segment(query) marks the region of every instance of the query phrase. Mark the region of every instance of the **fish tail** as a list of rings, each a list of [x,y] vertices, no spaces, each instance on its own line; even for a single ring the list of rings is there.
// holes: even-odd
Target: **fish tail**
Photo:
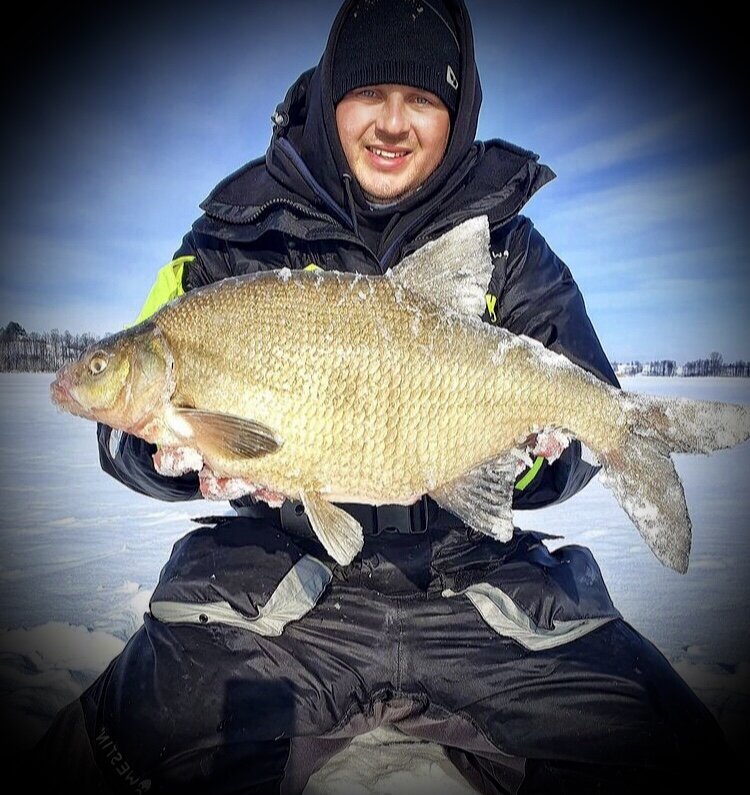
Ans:
[[[691,523],[680,478],[670,457],[671,453],[705,453],[733,446],[750,438],[750,407],[716,402],[673,399],[622,393],[628,431],[624,444],[599,455],[602,465],[601,480],[610,488],[653,552],[662,563],[682,573],[687,572],[691,543]]]

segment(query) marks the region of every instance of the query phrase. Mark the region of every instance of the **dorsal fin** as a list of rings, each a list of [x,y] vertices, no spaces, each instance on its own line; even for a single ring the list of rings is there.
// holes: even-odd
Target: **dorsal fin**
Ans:
[[[406,257],[387,274],[396,283],[438,305],[468,315],[481,316],[486,308],[485,295],[494,268],[490,251],[490,236],[487,216],[479,216],[465,221]]]

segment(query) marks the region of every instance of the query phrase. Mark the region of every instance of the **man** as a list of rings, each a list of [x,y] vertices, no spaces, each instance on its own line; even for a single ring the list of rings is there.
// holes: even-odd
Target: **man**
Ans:
[[[162,573],[143,626],[98,680],[59,716],[37,750],[58,786],[65,780],[75,791],[250,793],[301,793],[309,776],[356,735],[385,722],[443,745],[458,768],[482,793],[650,791],[694,782],[703,769],[725,767],[730,753],[713,719],[655,648],[620,619],[589,550],[575,546],[548,552],[539,534],[517,531],[508,544],[478,535],[427,498],[411,506],[346,506],[365,526],[365,547],[349,566],[338,565],[322,550],[299,504],[287,502],[279,510],[246,496],[233,502],[239,516],[207,522],[178,542]],[[382,274],[406,255],[470,217],[488,216],[495,269],[488,290],[485,320],[537,339],[609,382],[617,384],[570,273],[520,210],[531,195],[554,175],[531,153],[501,141],[474,142],[481,96],[468,13],[461,0],[347,0],[336,18],[320,64],[300,77],[275,112],[273,137],[265,159],[252,162],[224,180],[202,204],[203,213],[149,295],[142,318],[179,293],[229,276],[285,266]],[[200,495],[196,474],[167,478],[154,471],[151,445],[100,425],[98,431],[102,467],[131,488],[164,500],[191,499]],[[538,457],[516,482],[514,507],[529,509],[569,498],[596,473],[573,443],[554,464]]]

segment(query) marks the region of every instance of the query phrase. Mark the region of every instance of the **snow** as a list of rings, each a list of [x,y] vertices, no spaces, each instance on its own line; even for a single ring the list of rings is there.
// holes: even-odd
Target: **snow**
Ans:
[[[166,504],[132,493],[104,474],[99,467],[93,423],[57,412],[49,400],[50,374],[0,374],[0,492],[2,496],[0,578],[0,682],[7,720],[14,726],[8,740],[21,749],[41,735],[57,710],[74,698],[100,673],[142,621],[153,588],[175,541],[193,526],[190,517],[217,512],[217,504]],[[746,516],[750,492],[750,443],[708,456],[675,456],[693,522],[693,549],[688,573],[682,576],[662,566],[648,549],[610,492],[596,480],[570,502],[535,512],[515,512],[518,526],[565,536],[549,545],[576,543],[592,548],[615,603],[628,621],[657,645],[718,719],[733,745],[740,750],[750,701],[750,596],[746,581],[750,547]],[[313,776],[304,795],[439,791],[458,795],[472,791],[451,768],[440,747],[383,728],[357,739]],[[624,388],[647,393],[750,404],[750,379],[634,377],[623,379]]]

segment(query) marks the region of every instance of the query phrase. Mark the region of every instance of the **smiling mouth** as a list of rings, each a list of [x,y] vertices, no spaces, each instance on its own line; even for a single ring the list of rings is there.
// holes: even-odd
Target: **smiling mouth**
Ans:
[[[407,151],[395,151],[383,149],[372,146],[367,146],[367,150],[380,157],[393,160],[400,159],[407,156],[411,152]]]

